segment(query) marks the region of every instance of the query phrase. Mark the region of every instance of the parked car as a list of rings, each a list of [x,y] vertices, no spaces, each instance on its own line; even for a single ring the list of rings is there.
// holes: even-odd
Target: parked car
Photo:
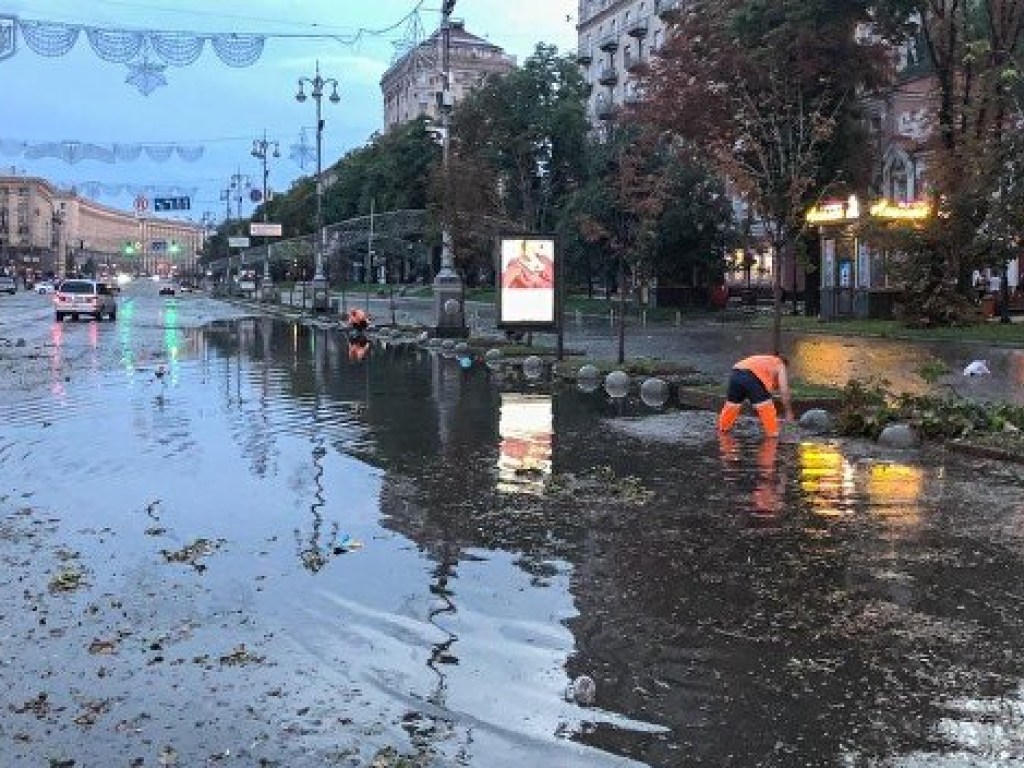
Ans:
[[[34,291],[39,294],[46,294],[55,293],[56,287],[52,281],[43,281],[36,284],[34,288]]]
[[[58,322],[69,314],[76,321],[80,315],[89,315],[98,321],[106,314],[112,321],[116,319],[117,307],[117,300],[109,284],[100,281],[85,279],[69,279],[63,281],[56,290],[54,296],[55,317]]]
[[[12,295],[16,293],[17,289],[16,283],[14,277],[6,275],[0,275],[0,292],[5,292]]]
[[[164,296],[174,296],[176,293],[176,288],[174,284],[170,283],[165,283],[160,286],[159,291],[159,295]]]

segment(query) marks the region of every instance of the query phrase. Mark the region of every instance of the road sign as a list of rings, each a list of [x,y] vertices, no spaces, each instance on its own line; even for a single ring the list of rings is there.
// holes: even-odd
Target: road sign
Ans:
[[[228,237],[228,244],[230,248],[248,248],[250,245],[250,241],[249,237],[239,236],[234,237]]]
[[[147,210],[149,206],[149,202],[147,198],[141,195],[140,195],[135,198],[134,205],[135,211],[139,213],[143,213]]]
[[[190,198],[187,196],[182,196],[178,197],[160,197],[154,198],[154,211],[163,211],[190,210]]]
[[[250,222],[250,236],[274,237],[278,237],[282,236],[282,225],[278,223]]]

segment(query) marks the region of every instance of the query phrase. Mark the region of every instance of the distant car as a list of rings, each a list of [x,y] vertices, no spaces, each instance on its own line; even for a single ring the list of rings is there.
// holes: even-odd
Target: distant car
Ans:
[[[56,288],[53,282],[46,281],[35,284],[34,291],[39,294],[46,294],[55,293]]]
[[[162,284],[159,290],[159,295],[164,296],[174,296],[176,293],[176,287],[172,284]]]
[[[16,283],[13,277],[5,275],[0,275],[0,292],[5,292],[12,295],[16,293],[17,289]]]
[[[69,279],[63,281],[56,290],[54,296],[55,317],[57,321],[63,320],[68,314],[76,321],[80,315],[88,315],[99,321],[106,314],[112,321],[116,319],[117,309],[117,300],[110,285],[101,281],[85,279]]]

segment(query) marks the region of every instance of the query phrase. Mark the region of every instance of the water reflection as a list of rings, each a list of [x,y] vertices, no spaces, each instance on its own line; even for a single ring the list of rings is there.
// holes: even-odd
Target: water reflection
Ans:
[[[764,438],[752,446],[741,445],[732,433],[718,433],[719,448],[723,466],[722,478],[724,482],[735,484],[734,495],[746,502],[744,506],[755,517],[768,522],[783,510],[785,478],[778,470],[778,455],[779,439]],[[752,477],[752,483],[747,482]]]
[[[498,464],[498,490],[507,493],[523,492],[537,494],[543,493],[546,479],[552,474],[553,411],[551,395],[530,395],[506,392],[501,394],[499,421],[500,446]]]
[[[813,514],[825,517],[840,517],[850,513],[855,489],[852,466],[842,453],[836,446],[824,443],[804,442],[799,445],[798,452],[800,487]]]
[[[985,476],[983,509],[971,495],[976,469],[910,453],[902,461],[869,460],[843,443],[716,438],[708,420],[690,419],[684,428],[708,431],[661,445],[614,433],[601,418],[619,410],[604,397],[532,386],[524,393],[480,366],[464,371],[456,359],[411,345],[375,344],[367,358],[352,360],[347,339],[337,331],[270,320],[219,324],[177,340],[180,378],[161,412],[120,381],[129,407],[86,412],[47,439],[47,459],[0,454],[4,476],[23,477],[31,467],[56,508],[69,484],[85,498],[117,478],[126,503],[89,511],[116,532],[119,547],[149,562],[154,548],[132,515],[158,495],[170,537],[225,539],[200,588],[254,623],[282,680],[302,679],[302,694],[323,703],[324,741],[379,739],[421,748],[439,765],[493,766],[883,765],[915,753],[934,759],[970,717],[957,710],[1019,696],[1024,638],[1014,584],[1024,578],[1021,551],[983,529],[980,518],[1020,508],[1019,476]],[[99,411],[115,430],[132,417],[140,426],[105,448],[103,460],[82,468],[68,448]],[[580,674],[597,681],[595,707],[564,701],[565,685]],[[605,483],[559,497],[552,481],[597,476]],[[1013,741],[994,730],[989,743],[961,739],[974,758]],[[366,542],[366,549],[340,557],[348,533]],[[1016,722],[993,707],[983,715],[1011,726]],[[291,690],[282,710],[299,710]],[[337,727],[339,705],[352,727]]]

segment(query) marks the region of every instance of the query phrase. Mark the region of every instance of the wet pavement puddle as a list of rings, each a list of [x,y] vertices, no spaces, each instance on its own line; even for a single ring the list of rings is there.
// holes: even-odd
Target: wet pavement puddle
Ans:
[[[765,444],[749,429],[719,440],[709,414],[671,414],[682,432],[677,440],[645,440],[622,426],[649,408],[611,403],[605,393],[531,385],[417,346],[377,341],[366,359],[352,359],[345,337],[335,331],[266,319],[241,319],[187,331],[166,320],[147,329],[122,308],[120,321],[89,344],[87,323],[53,329],[48,386],[20,397],[0,437],[0,612],[3,616],[0,751],[7,765],[39,765],[43,759],[74,758],[79,764],[282,765],[367,765],[388,745],[425,766],[1005,765],[1024,758],[1021,719],[1022,480],[1013,468],[925,451],[882,457],[854,444],[792,436]],[[594,680],[594,701],[575,701],[566,692],[581,677]],[[143,353],[132,334],[157,340]]]

